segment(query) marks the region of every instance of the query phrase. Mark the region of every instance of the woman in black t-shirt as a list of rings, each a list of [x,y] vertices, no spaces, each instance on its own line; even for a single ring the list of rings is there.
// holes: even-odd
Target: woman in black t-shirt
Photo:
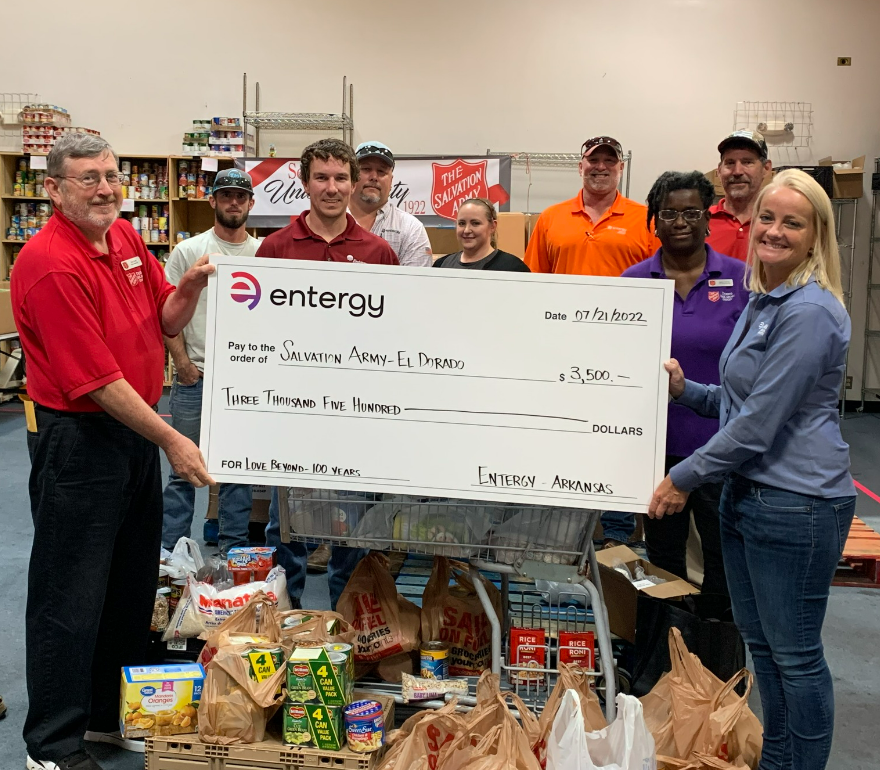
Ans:
[[[447,255],[434,262],[434,267],[460,269],[493,270],[521,272],[531,272],[522,260],[514,255],[498,249],[496,240],[497,222],[497,213],[491,202],[482,198],[472,198],[463,202],[457,211],[456,235],[463,251]]]

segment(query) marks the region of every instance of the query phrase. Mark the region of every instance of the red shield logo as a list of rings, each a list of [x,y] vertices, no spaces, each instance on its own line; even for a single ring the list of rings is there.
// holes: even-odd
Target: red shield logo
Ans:
[[[130,272],[126,273],[127,278],[132,287],[135,287],[143,281],[143,275],[142,271],[138,269]]]
[[[432,163],[433,177],[431,203],[434,213],[450,220],[454,219],[459,206],[465,199],[477,197],[488,198],[489,190],[486,175],[487,164],[485,160],[473,163],[459,159],[448,165]]]
[[[708,291],[708,299],[712,302],[718,302],[720,298],[720,291]]]

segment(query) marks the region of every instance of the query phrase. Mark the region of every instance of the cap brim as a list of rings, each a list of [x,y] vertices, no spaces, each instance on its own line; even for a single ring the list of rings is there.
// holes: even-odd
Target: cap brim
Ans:
[[[723,155],[726,150],[732,147],[737,146],[741,148],[746,148],[754,150],[760,157],[765,158],[767,155],[766,151],[757,141],[744,137],[728,137],[719,144],[718,149],[719,155]]]
[[[622,151],[613,145],[605,143],[593,146],[585,151],[582,157],[588,157],[597,150],[598,150],[604,147],[609,149],[619,158],[617,159],[622,159]]]
[[[370,152],[355,156],[358,159],[356,160],[361,161],[368,158],[378,158],[382,160],[389,165],[394,166],[394,161],[390,159],[386,156],[379,153]]]

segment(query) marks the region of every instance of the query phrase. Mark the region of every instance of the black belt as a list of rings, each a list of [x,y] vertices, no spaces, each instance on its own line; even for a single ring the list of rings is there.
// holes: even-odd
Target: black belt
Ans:
[[[78,417],[85,416],[110,416],[106,411],[69,411],[52,409],[33,402],[35,410],[43,413],[61,417],[66,416]],[[158,412],[158,403],[150,407],[154,412]]]

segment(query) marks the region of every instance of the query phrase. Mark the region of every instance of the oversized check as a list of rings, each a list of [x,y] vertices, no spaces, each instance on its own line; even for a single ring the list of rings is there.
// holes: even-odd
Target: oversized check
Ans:
[[[670,281],[395,267],[216,256],[216,272],[209,281],[206,356],[201,443],[209,471],[217,481],[344,490],[357,490],[643,512],[664,471],[668,378],[662,366],[670,351],[673,287]]]

